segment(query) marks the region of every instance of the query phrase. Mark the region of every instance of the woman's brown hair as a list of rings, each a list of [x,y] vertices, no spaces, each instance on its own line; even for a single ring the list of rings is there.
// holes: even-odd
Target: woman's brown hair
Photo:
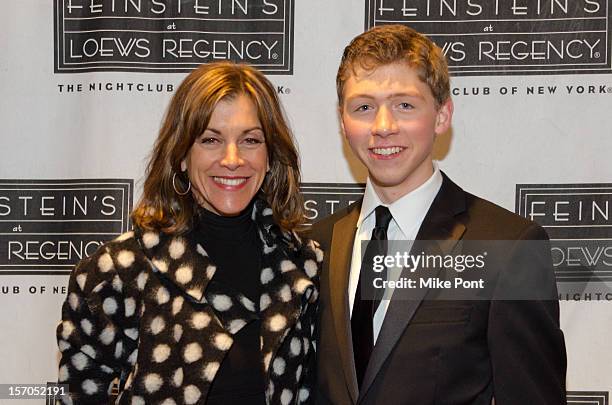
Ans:
[[[270,168],[261,187],[260,196],[266,200],[272,209],[275,220],[284,230],[292,230],[304,222],[303,204],[299,191],[300,173],[298,153],[274,88],[262,73],[251,67],[228,62],[222,62],[203,65],[191,72],[182,82],[171,100],[147,167],[142,196],[132,215],[134,226],[149,230],[160,230],[169,234],[181,234],[190,229],[198,205],[190,192],[183,196],[177,194],[173,185],[173,175],[176,188],[180,191],[187,190],[189,180],[180,169],[180,164],[195,141],[204,131],[218,102],[236,97],[242,94],[248,95],[255,105],[264,132]]]

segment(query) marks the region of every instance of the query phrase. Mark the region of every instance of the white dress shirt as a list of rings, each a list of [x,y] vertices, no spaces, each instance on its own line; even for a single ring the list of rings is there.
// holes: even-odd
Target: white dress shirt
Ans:
[[[348,294],[350,310],[352,314],[362,261],[362,241],[370,239],[375,225],[375,218],[374,211],[377,206],[383,205],[388,207],[393,217],[389,225],[387,236],[388,240],[415,240],[417,234],[426,215],[442,184],[442,177],[437,162],[433,162],[434,171],[431,177],[420,186],[391,204],[383,204],[373,188],[369,177],[367,180],[365,192],[360,214],[357,224],[357,228],[353,247],[349,279]],[[390,301],[389,299],[383,299],[373,317],[373,328],[374,344],[376,342],[384,320]],[[393,269],[389,269],[390,274]]]

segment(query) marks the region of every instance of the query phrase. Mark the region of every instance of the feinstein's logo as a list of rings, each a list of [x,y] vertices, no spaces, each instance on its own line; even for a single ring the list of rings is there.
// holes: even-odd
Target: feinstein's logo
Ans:
[[[609,405],[609,393],[606,391],[597,392],[599,391],[567,391],[567,405],[582,405],[586,404],[595,405]]]
[[[133,180],[119,179],[94,179],[92,180],[0,180],[0,265],[0,274],[67,274],[78,261],[92,254],[103,243],[130,229],[129,215],[132,209]]]
[[[440,46],[447,57],[451,74],[459,75],[530,74],[595,73],[612,73],[608,44],[611,37],[607,22],[610,18],[609,0],[554,0],[548,1],[480,0],[459,1],[455,0],[366,0],[366,29],[385,24],[405,24],[427,35]]]
[[[335,183],[302,183],[300,188],[304,201],[304,207],[306,211],[306,217],[308,224],[314,223],[326,217],[358,200],[362,197],[365,188],[365,184]]]
[[[612,184],[556,184],[534,185],[519,184],[516,188],[516,210],[520,215],[537,222],[545,228],[551,238],[553,264],[555,265],[557,280],[563,282],[599,282],[612,281],[612,218],[611,214],[612,198]]]
[[[68,73],[98,71],[187,72],[201,64],[221,60],[229,60],[250,64],[269,74],[293,74],[293,0],[197,0],[193,1],[133,0],[55,0],[55,73]]]

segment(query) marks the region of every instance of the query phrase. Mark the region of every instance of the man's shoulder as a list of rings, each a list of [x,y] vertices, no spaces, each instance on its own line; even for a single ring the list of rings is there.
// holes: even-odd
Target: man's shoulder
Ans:
[[[357,201],[314,223],[307,233],[310,238],[314,240],[320,241],[330,238],[335,224],[354,210],[360,210],[361,199]]]
[[[466,196],[466,210],[464,215],[465,219],[472,229],[478,230],[483,236],[483,239],[506,239],[510,240],[523,238],[532,236],[540,240],[546,233],[542,227],[536,223],[513,212],[497,204],[485,199],[464,191]]]

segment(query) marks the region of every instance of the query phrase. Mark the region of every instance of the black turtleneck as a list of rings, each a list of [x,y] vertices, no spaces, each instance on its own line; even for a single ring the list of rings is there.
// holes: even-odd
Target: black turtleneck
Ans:
[[[227,286],[233,290],[244,295],[257,304],[261,293],[260,277],[262,248],[256,224],[251,218],[252,204],[244,212],[234,217],[223,217],[201,208],[199,214],[199,222],[196,228],[196,240],[202,245],[217,268],[213,281]],[[234,342],[222,363],[210,389],[206,404],[213,405],[265,404],[265,385],[260,346],[260,320],[254,320],[243,327],[234,337]]]

